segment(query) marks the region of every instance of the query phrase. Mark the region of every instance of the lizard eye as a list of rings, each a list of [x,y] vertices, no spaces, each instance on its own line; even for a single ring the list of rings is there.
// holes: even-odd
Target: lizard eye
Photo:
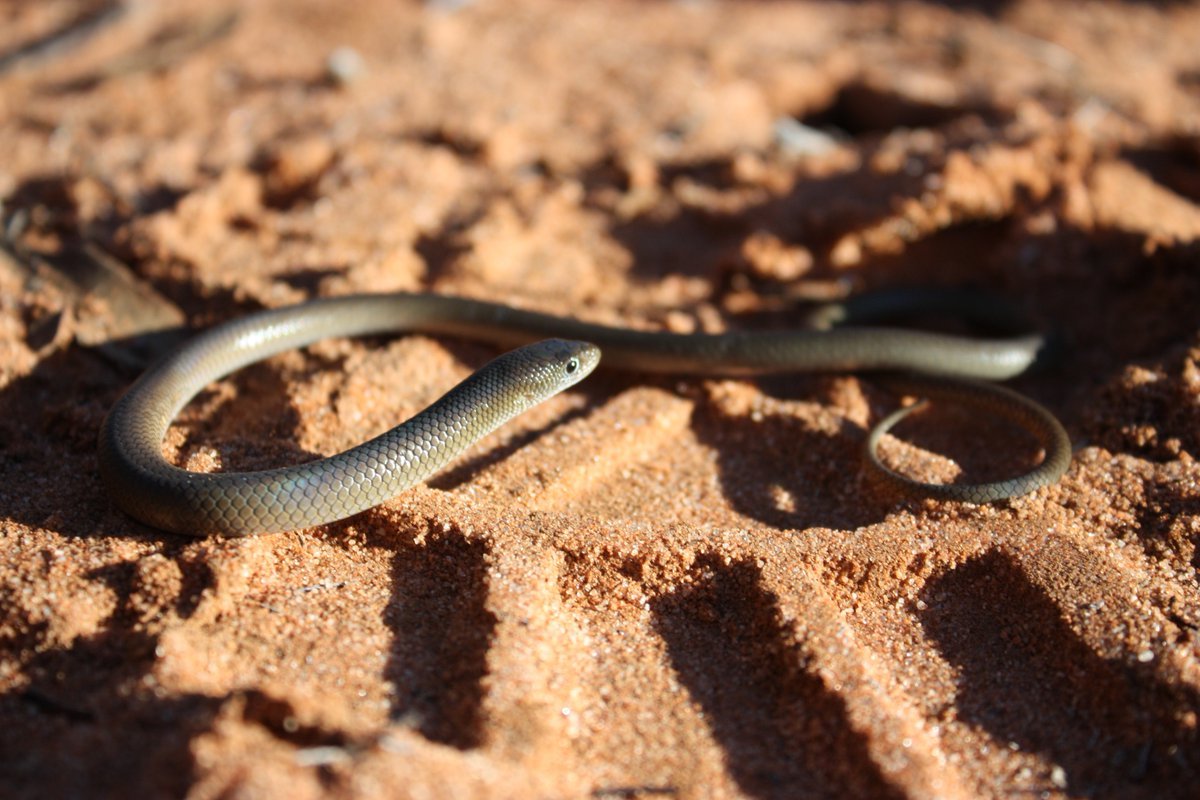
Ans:
[[[580,365],[578,358],[573,357],[566,363],[565,368],[567,374],[572,374],[577,371]]]

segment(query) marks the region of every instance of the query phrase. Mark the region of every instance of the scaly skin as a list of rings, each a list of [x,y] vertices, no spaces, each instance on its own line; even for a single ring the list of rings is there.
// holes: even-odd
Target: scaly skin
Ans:
[[[113,407],[103,426],[99,446],[100,472],[114,499],[130,515],[156,528],[191,535],[241,535],[294,529],[334,521],[372,507],[431,475],[464,449],[517,414],[581,380],[597,365],[602,347],[606,365],[642,372],[735,375],[824,370],[904,370],[927,375],[997,380],[1021,373],[1032,363],[1042,342],[1038,335],[986,340],[901,329],[858,327],[810,330],[688,335],[614,328],[461,298],[403,293],[335,298],[258,313],[212,328],[145,373]],[[293,467],[245,473],[194,473],[169,464],[161,454],[161,442],[175,414],[205,385],[255,361],[326,338],[419,330],[514,346],[549,336],[574,338],[538,342],[498,357],[421,413],[377,438],[337,455]],[[1001,413],[1037,434],[1048,455],[1032,473],[992,484],[943,486],[919,483],[894,475],[875,459],[875,443],[898,418],[887,420],[872,435],[868,447],[870,461],[910,491],[953,500],[985,502],[1016,496],[1057,480],[1070,463],[1070,444],[1056,419],[1042,407],[1006,389],[974,381],[938,381],[935,393]]]

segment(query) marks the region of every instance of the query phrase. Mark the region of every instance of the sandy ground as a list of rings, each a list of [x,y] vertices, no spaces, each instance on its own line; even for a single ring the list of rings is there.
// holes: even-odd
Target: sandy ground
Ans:
[[[937,3],[327,3],[266,0],[234,6],[194,0],[129,4],[0,1],[0,186],[6,250],[0,255],[0,796],[661,798],[1194,796],[1200,769],[1200,55],[1200,7],[1185,3],[983,2],[964,10]],[[441,476],[372,511],[320,529],[238,540],[176,538],[135,524],[109,502],[96,475],[95,436],[107,409],[154,353],[177,340],[147,330],[211,324],[255,309],[357,291],[432,289],[646,328],[685,330],[787,326],[798,302],[896,285],[971,286],[1010,297],[1061,343],[1059,362],[1014,384],[1060,414],[1077,447],[1062,483],[996,507],[909,500],[882,491],[860,467],[864,432],[897,402],[867,378],[799,376],[760,381],[655,379],[601,372],[483,441]],[[199,469],[243,469],[298,462],[361,442],[419,409],[494,354],[487,346],[416,336],[327,343],[253,367],[213,386],[183,412],[164,446],[175,462]],[[919,478],[975,480],[1013,471],[1035,456],[1019,437],[941,411],[887,450]]]

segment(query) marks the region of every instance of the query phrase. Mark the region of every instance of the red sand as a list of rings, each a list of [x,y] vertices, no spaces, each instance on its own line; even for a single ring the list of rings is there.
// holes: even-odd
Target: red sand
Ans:
[[[531,3],[255,2],[232,16],[200,0],[140,5],[73,46],[0,61],[0,197],[11,253],[0,257],[0,795],[7,797],[830,797],[1193,796],[1200,776],[1200,321],[1200,10],[1194,4],[990,2],[969,11],[922,3]],[[864,432],[896,401],[857,376],[680,381],[601,373],[490,437],[429,484],[339,525],[247,540],[188,540],[139,527],[112,506],[97,480],[94,441],[104,413],[145,361],[129,335],[182,320],[196,328],[258,308],[350,292],[420,288],[476,296],[603,321],[682,330],[786,325],[795,300],[898,285],[977,286],[1012,298],[1063,341],[1063,361],[1015,384],[1062,417],[1078,449],[1061,484],[993,508],[906,500],[885,494],[860,469]],[[359,443],[420,408],[493,354],[487,347],[414,336],[388,341],[328,342],[223,380],[185,410],[166,442],[170,456],[196,469],[244,469],[294,462]],[[888,445],[889,456],[923,479],[991,478],[1023,464],[1008,432],[972,437],[970,420],[947,412]],[[0,60],[69,22],[77,4],[0,3]],[[332,76],[328,61],[339,46],[362,58],[358,75]],[[812,149],[780,131],[789,119],[823,132]]]

